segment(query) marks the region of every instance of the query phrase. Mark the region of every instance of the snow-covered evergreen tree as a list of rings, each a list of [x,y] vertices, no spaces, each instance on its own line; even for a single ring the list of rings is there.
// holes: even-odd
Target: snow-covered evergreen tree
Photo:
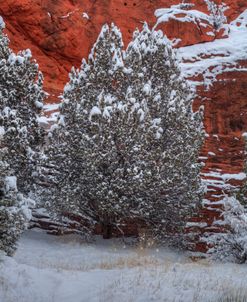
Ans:
[[[40,143],[43,141],[44,133],[43,129],[39,125],[37,119],[37,115],[42,108],[42,103],[45,97],[45,94],[42,88],[42,84],[43,80],[42,75],[38,70],[38,65],[32,60],[32,56],[30,50],[26,50],[19,53],[17,55],[13,53],[9,47],[9,40],[0,28],[0,127],[4,130],[4,135],[0,146],[4,146],[8,150],[4,157],[10,166],[12,172],[17,177],[18,189],[24,192],[28,192],[31,180],[35,154]]]
[[[224,14],[225,7],[223,4],[219,5],[214,1],[212,0],[205,0],[206,4],[207,4],[208,10],[210,14],[211,21],[214,26],[215,30],[218,30],[223,27],[223,25],[227,23],[227,20]]]
[[[201,112],[193,113],[192,108],[193,97],[190,90],[181,74],[175,54],[170,43],[161,31],[151,31],[145,24],[143,30],[134,32],[134,38],[127,48],[125,61],[126,67],[132,69],[129,78],[129,93],[128,97],[136,100],[138,104],[143,111],[147,108],[157,132],[156,135],[159,140],[159,149],[156,150],[162,155],[160,175],[165,182],[162,186],[163,195],[159,203],[160,210],[154,211],[153,216],[159,221],[165,220],[164,224],[160,223],[160,229],[158,233],[161,234],[172,226],[182,225],[190,215],[194,205],[199,203],[201,196],[201,187],[199,174],[200,166],[198,163],[198,154],[203,140],[202,117]],[[167,216],[164,213],[163,206],[166,210]]]
[[[42,76],[38,71],[38,65],[31,61],[31,54],[29,50],[21,52],[16,56],[10,49],[8,37],[3,33],[4,23],[0,16],[0,250],[5,251],[8,255],[12,254],[15,248],[15,243],[24,228],[29,217],[28,202],[17,189],[24,193],[29,191],[32,181],[32,176],[34,165],[34,158],[38,149],[38,145],[43,139],[43,130],[39,127],[36,114],[40,111],[45,94],[42,89]]]
[[[233,196],[227,197],[223,199],[224,205],[224,210],[222,214],[224,218],[224,223],[226,227],[226,233],[214,234],[205,239],[212,247],[208,253],[215,259],[219,259],[224,261],[228,260],[233,261],[239,263],[243,263],[247,262],[247,214],[246,210],[237,199]]]
[[[9,171],[6,162],[0,160],[0,251],[5,251],[8,255],[12,255],[16,247],[16,242],[26,225],[27,218],[24,214],[24,206],[23,208],[18,204],[20,200],[17,199],[16,176],[10,176],[12,177],[7,176]],[[0,159],[2,158],[2,154],[3,150],[0,150],[1,154]]]
[[[48,162],[46,167],[52,182],[50,202],[60,213],[73,211],[81,214],[85,219],[84,226],[92,226],[92,222],[100,222],[108,234],[112,225],[120,227],[121,221],[126,218],[143,220],[154,236],[164,238],[168,232],[177,232],[182,227],[200,199],[201,189],[199,174],[198,154],[203,137],[201,114],[192,112],[192,98],[185,81],[181,76],[174,54],[169,42],[161,32],[151,31],[146,24],[141,32],[135,32],[133,40],[124,53],[121,33],[117,27],[105,25],[89,57],[88,62],[84,60],[80,70],[72,70],[69,83],[65,87],[60,117],[57,125],[53,126],[51,134],[51,147],[47,150]]]
[[[90,146],[89,138],[94,134],[89,132],[98,130],[97,123],[92,122],[97,115],[100,109],[96,106],[99,99],[104,99],[105,94],[109,96],[109,102],[111,102],[111,98],[124,98],[125,89],[115,89],[114,85],[124,85],[124,81],[122,81],[122,73],[117,69],[117,65],[122,58],[121,49],[123,46],[121,35],[117,28],[113,26],[110,30],[108,26],[104,26],[89,56],[88,63],[83,59],[81,70],[79,71],[73,68],[70,75],[70,82],[65,86],[63,98],[63,103],[60,109],[60,116],[58,124],[52,127],[52,138],[48,152],[49,162],[45,169],[52,170],[52,180],[56,186],[51,187],[52,194],[49,194],[51,207],[55,207],[55,213],[73,212],[80,213],[85,222],[85,226],[88,230],[92,229],[97,218],[96,210],[89,199],[85,194],[93,194],[88,189],[90,184],[90,180],[93,175],[88,174],[88,166],[92,164],[86,159]],[[100,152],[99,155],[95,149],[94,156],[101,156]],[[44,183],[48,176],[45,173]],[[92,184],[96,183],[97,179],[95,179]],[[115,64],[114,60],[118,62]],[[46,192],[42,195],[45,196]]]

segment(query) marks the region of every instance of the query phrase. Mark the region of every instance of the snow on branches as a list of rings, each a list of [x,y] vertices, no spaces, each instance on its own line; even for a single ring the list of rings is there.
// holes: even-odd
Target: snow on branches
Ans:
[[[213,247],[209,249],[208,253],[214,259],[233,261],[239,263],[245,263],[247,260],[247,215],[246,210],[236,197],[232,196],[226,196],[223,201],[224,203],[224,210],[222,214],[224,218],[224,224],[226,227],[226,233],[213,234],[208,237],[203,239],[207,241],[207,243]]]
[[[203,139],[202,112],[192,113],[192,95],[185,81],[181,76],[173,49],[161,31],[151,31],[145,23],[142,31],[136,31],[126,51],[123,51],[122,34],[114,24],[104,26],[87,60],[83,60],[80,70],[71,69],[70,81],[65,87],[59,120],[50,133],[50,145],[46,153],[48,159],[43,172],[50,177],[50,206],[58,213],[75,212],[80,213],[84,220],[84,227],[93,228],[95,223],[99,223],[108,230],[113,226],[120,228],[123,219],[138,219],[143,221],[152,232],[152,236],[163,238],[169,233],[175,233],[181,231],[190,215],[198,204],[201,196],[201,185],[199,177],[200,166],[198,162],[198,154]]]
[[[208,10],[210,14],[210,18],[212,23],[213,24],[215,29],[218,30],[222,28],[227,22],[227,19],[225,15],[224,14],[225,9],[226,11],[226,6],[222,4],[223,5],[219,5],[214,2],[216,1],[210,0],[205,0],[206,5],[207,3]]]
[[[4,132],[1,145],[8,149],[6,156],[6,160],[10,163],[12,171],[17,177],[18,188],[27,193],[32,172],[33,158],[35,154],[35,148],[42,142],[44,135],[44,131],[39,125],[37,119],[37,115],[42,108],[42,104],[45,97],[45,94],[42,87],[43,83],[43,79],[42,75],[38,70],[38,65],[32,60],[32,56],[30,50],[19,52],[16,56],[8,47],[9,42],[7,37],[1,31],[0,36],[0,126]]]
[[[45,94],[42,88],[42,84],[43,80],[42,75],[38,70],[38,65],[32,59],[30,49],[14,54],[9,47],[9,41],[6,35],[2,31],[4,24],[0,17],[0,169],[0,249],[4,250],[9,254],[13,253],[15,246],[15,242],[21,232],[25,227],[26,219],[30,216],[26,200],[21,193],[28,193],[32,184],[35,159],[38,153],[39,145],[43,140],[44,132],[39,125],[37,121],[37,115],[40,111]]]
[[[16,242],[20,235],[27,225],[27,222],[30,217],[30,212],[26,203],[21,194],[18,194],[15,176],[7,176],[9,172],[7,163],[2,160],[3,151],[1,148],[0,153],[0,251],[4,251],[8,255],[12,255],[16,248]]]

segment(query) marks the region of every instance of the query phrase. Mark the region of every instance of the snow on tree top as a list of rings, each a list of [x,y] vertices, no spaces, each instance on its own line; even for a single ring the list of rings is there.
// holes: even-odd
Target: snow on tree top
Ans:
[[[141,32],[137,29],[134,33],[133,35],[133,39],[129,44],[126,51],[128,52],[130,49],[135,52],[140,56],[148,54],[153,54],[158,51],[158,46],[162,45],[166,45],[165,52],[165,56],[168,57],[168,52],[172,52],[172,59],[175,59],[175,55],[173,53],[171,41],[165,36],[161,30],[150,30],[147,24],[145,22],[143,28]],[[148,41],[150,40],[154,41],[151,43]],[[164,60],[164,64],[168,61]]]
[[[113,22],[111,25],[111,30],[115,35],[120,37],[122,41],[122,34],[119,28],[116,26],[115,25]],[[123,45],[124,44],[120,45],[123,46]]]
[[[26,49],[28,50],[23,51],[17,55],[13,53],[10,54],[8,59],[8,63],[11,65],[16,64],[16,63],[23,64],[25,61],[25,59],[29,59],[32,58],[32,54],[30,49]]]
[[[122,47],[124,46],[123,43],[122,34],[119,28],[113,23],[112,23],[110,28],[108,24],[104,24],[102,27],[101,31],[89,55],[89,59],[94,60],[95,47],[98,45],[99,41],[104,40],[105,36],[110,35],[115,37],[115,43],[119,43],[120,45],[118,46]],[[111,47],[110,49],[112,53],[114,53],[116,49],[114,43],[111,43]]]

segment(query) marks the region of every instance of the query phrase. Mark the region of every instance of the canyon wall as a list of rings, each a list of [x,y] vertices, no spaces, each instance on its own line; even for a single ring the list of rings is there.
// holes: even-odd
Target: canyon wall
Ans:
[[[131,39],[133,31],[138,27],[141,28],[143,22],[146,21],[153,27],[157,20],[154,14],[155,10],[160,8],[167,7],[179,3],[179,0],[61,0],[39,0],[35,1],[29,0],[0,0],[0,15],[4,18],[6,25],[6,30],[11,41],[11,47],[16,51],[21,49],[30,48],[35,58],[36,58],[45,77],[45,87],[47,91],[57,96],[62,90],[65,84],[68,80],[68,73],[72,66],[80,66],[81,59],[87,56],[100,31],[103,24],[113,22],[120,27],[126,44]],[[210,36],[207,37],[201,33],[200,29],[196,27],[190,22],[186,22],[182,23],[171,20],[159,28],[163,29],[169,38],[181,38],[183,42],[182,46],[195,44],[210,40]],[[240,13],[246,9],[247,4],[245,0],[226,0],[225,3],[230,7],[225,13],[229,22],[235,19]],[[207,6],[203,0],[188,1],[196,4],[194,8],[203,12],[207,12]]]

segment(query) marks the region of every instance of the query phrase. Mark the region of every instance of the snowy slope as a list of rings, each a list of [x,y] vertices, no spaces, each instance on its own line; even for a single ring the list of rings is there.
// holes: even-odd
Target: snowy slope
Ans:
[[[128,247],[118,241],[99,241],[91,244],[87,244],[80,241],[79,237],[53,237],[37,231],[28,231],[22,238],[17,252],[13,259],[6,257],[0,265],[0,302],[108,302],[112,301],[117,302],[136,301],[134,302],[165,301],[169,302],[214,301],[224,293],[234,293],[239,291],[247,295],[247,288],[245,280],[247,271],[247,266],[243,265],[219,264],[202,261],[195,263],[184,255],[165,250],[142,250],[138,248]]]
[[[230,30],[228,39],[218,39],[212,42],[183,47],[178,50],[178,55],[181,61],[181,68],[183,73],[186,78],[197,77],[195,76],[203,74],[203,82],[197,82],[192,80],[190,84],[199,85],[203,84],[208,88],[216,78],[217,75],[227,71],[247,71],[247,69],[239,66],[238,62],[247,59],[247,28],[243,18],[246,18],[247,14],[247,10],[242,14],[240,15],[238,19],[233,22],[229,25]],[[238,20],[242,20],[241,26],[235,26],[238,24]]]

